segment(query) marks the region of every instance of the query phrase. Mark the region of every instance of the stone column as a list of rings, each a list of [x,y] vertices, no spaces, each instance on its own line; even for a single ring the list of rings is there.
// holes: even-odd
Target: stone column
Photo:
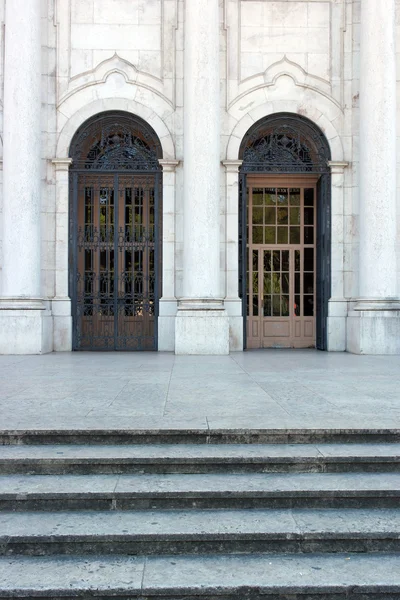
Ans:
[[[239,296],[239,226],[239,170],[242,164],[243,160],[225,160],[222,164],[224,165],[226,173],[226,286],[226,290],[225,307],[229,317],[230,331],[230,351],[243,351],[243,327],[242,300]]]
[[[380,2],[373,0],[362,0],[361,5],[360,102],[360,251],[359,300],[349,322],[349,349],[357,353],[382,354],[400,352],[400,303],[397,297],[396,272],[396,67],[395,40],[395,0]]]
[[[72,163],[72,158],[66,158],[56,158],[52,162],[55,167],[56,186],[56,273],[55,296],[52,301],[52,310],[54,326],[54,351],[72,351],[72,329],[71,300],[69,296],[69,251],[68,247],[69,241],[69,169]]]
[[[219,0],[186,0],[185,5],[184,97],[184,201],[183,296],[179,304],[176,322],[175,349],[177,354],[227,354],[229,350],[229,324],[223,303],[220,276],[220,99],[219,49],[220,33]]]
[[[4,255],[2,294],[0,301],[0,353],[41,353],[52,349],[51,317],[44,322],[47,313],[41,298],[40,224],[41,210],[41,0],[13,0],[6,3],[5,26],[4,107],[4,201],[3,213],[4,233],[3,245]]]
[[[343,161],[331,161],[328,163],[331,170],[331,224],[332,232],[331,255],[331,296],[329,300],[327,326],[327,347],[328,351],[346,351],[346,321],[348,309],[348,302],[344,295],[344,172],[346,167],[348,167],[348,163]]]
[[[163,209],[162,226],[162,295],[159,305],[158,330],[158,351],[174,351],[175,333],[175,322],[177,310],[177,302],[175,292],[175,219],[176,169],[181,161],[170,159],[161,159],[159,162],[163,169],[162,192],[162,205]]]

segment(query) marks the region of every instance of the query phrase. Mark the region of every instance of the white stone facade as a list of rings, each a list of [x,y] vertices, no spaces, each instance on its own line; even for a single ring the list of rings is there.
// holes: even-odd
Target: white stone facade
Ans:
[[[0,215],[0,353],[35,353],[72,350],[72,319],[68,285],[69,151],[74,132],[89,118],[105,111],[125,111],[139,116],[153,128],[161,143],[163,176],[162,291],[158,321],[158,350],[216,354],[243,350],[243,317],[238,288],[238,213],[239,147],[246,133],[255,122],[274,113],[294,113],[312,120],[326,136],[331,150],[332,198],[331,295],[327,325],[327,350],[363,353],[400,353],[400,195],[399,122],[400,58],[396,53],[396,35],[400,36],[400,0],[70,0],[0,0],[0,113],[2,176]],[[208,218],[199,218],[204,209]]]

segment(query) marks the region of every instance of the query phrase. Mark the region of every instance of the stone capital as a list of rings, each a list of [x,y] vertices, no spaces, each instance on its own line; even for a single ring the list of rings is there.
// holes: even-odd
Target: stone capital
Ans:
[[[238,173],[239,169],[243,163],[243,161],[241,160],[234,160],[230,159],[232,160],[227,160],[221,161],[221,163],[225,168],[227,173]]]
[[[174,172],[181,162],[180,160],[170,159],[159,159],[158,161],[163,170],[163,172]]]
[[[328,166],[329,166],[331,170],[331,174],[343,174],[345,168],[349,166],[349,163],[345,161],[328,161]]]
[[[56,171],[68,171],[73,162],[71,158],[56,158],[52,160],[52,163],[55,167]]]

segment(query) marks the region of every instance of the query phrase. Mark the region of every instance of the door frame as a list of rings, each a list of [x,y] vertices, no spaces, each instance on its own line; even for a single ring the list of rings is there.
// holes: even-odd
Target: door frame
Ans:
[[[239,173],[239,295],[242,301],[243,329],[243,345],[246,350],[247,333],[246,326],[247,315],[246,282],[247,211],[246,207],[247,191],[247,177],[256,175],[271,176],[301,177],[307,175],[319,176],[317,184],[317,229],[316,252],[317,263],[316,280],[316,349],[327,350],[328,344],[327,320],[328,316],[328,304],[331,294],[331,176],[329,164],[331,157],[329,144],[324,134],[317,125],[305,117],[292,113],[276,113],[257,121],[247,132],[242,141],[239,152],[239,159],[243,161]],[[279,145],[279,140],[284,136],[291,136],[295,147],[292,152],[273,153],[273,149]],[[269,144],[258,143],[269,138]]]
[[[317,186],[319,175],[302,174],[304,175],[277,175],[269,174],[265,175],[258,173],[254,174],[249,174],[246,180],[246,190],[256,187],[265,188],[263,187],[278,188],[300,188],[305,189],[309,187],[315,190],[315,195],[316,203],[313,217],[317,217],[314,223],[316,234],[314,246],[315,255],[317,252],[317,241],[318,229],[317,231],[318,217]],[[304,251],[304,244],[298,245],[276,243],[276,244],[263,244],[260,248],[260,253],[259,260],[261,265],[261,260],[262,252],[267,245],[273,250],[287,250],[290,252],[298,249]],[[246,313],[245,317],[246,321],[246,338],[245,342],[247,347],[247,288],[245,292]],[[263,277],[259,268],[259,290],[262,290],[261,282]],[[317,283],[315,280],[314,285],[314,295],[315,301],[317,296]],[[292,277],[294,276],[294,272],[290,271],[291,281],[291,285],[293,285]],[[314,273],[316,274],[317,261],[315,256],[315,264]],[[317,336],[315,330],[315,347],[317,344]],[[315,311],[317,310],[317,302],[314,303]],[[247,210],[247,192],[246,193],[246,212]],[[247,238],[246,242],[245,255],[247,252]],[[317,319],[315,313],[315,325],[317,324]],[[246,235],[247,233],[247,223],[246,221]]]
[[[78,317],[77,308],[78,304],[76,276],[78,267],[78,228],[79,224],[78,213],[79,191],[79,176],[108,177],[113,179],[115,206],[114,220],[117,225],[114,224],[114,252],[118,247],[118,228],[119,206],[119,178],[130,177],[134,180],[136,178],[154,178],[154,200],[155,212],[154,235],[154,275],[155,279],[154,318],[154,351],[158,351],[158,327],[159,305],[162,292],[162,208],[161,197],[162,171],[132,171],[126,170],[116,171],[90,170],[76,169],[70,171],[71,208],[70,212],[69,237],[69,295],[71,299],[72,317],[72,351],[89,350],[79,346],[77,321]],[[114,287],[114,341],[117,335],[118,306],[117,302],[118,286]],[[113,348],[91,348],[90,351],[135,351],[129,348],[125,349],[119,349]],[[118,275],[118,252],[116,252],[116,259],[115,270]]]
[[[316,276],[316,348],[320,350],[327,350],[327,328],[328,304],[331,292],[331,190],[330,173],[323,173],[318,179],[316,189],[317,189],[316,256],[317,267]],[[247,289],[246,266],[247,232],[247,178],[259,178],[263,180],[280,181],[279,187],[296,187],[295,183],[306,179],[307,175],[291,174],[286,175],[256,172],[258,173],[240,173],[239,184],[239,292],[242,302],[243,328],[243,337],[244,349],[247,349]],[[309,175],[315,183],[316,175]]]

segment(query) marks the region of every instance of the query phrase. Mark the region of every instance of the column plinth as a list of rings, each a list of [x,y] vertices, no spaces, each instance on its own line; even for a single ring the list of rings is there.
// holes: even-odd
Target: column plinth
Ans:
[[[396,93],[395,0],[388,0],[383,3],[372,0],[362,0],[361,6],[360,91],[360,253],[359,298],[348,318],[347,329],[347,349],[355,353],[376,354],[400,354],[400,301],[397,290],[396,247]]]
[[[48,304],[41,300],[41,234],[40,230],[41,208],[41,38],[41,0],[13,0],[6,5],[5,19],[4,88],[3,192],[4,196],[3,216],[4,224],[4,237],[3,241],[4,261],[2,276],[2,296],[0,300],[0,354],[34,354],[52,351],[52,319]]]
[[[184,102],[184,232],[183,255],[183,295],[179,300],[175,328],[175,353],[180,354],[229,354],[229,320],[222,302],[220,267],[220,95],[219,50],[220,24],[218,0],[197,0],[185,3]]]

